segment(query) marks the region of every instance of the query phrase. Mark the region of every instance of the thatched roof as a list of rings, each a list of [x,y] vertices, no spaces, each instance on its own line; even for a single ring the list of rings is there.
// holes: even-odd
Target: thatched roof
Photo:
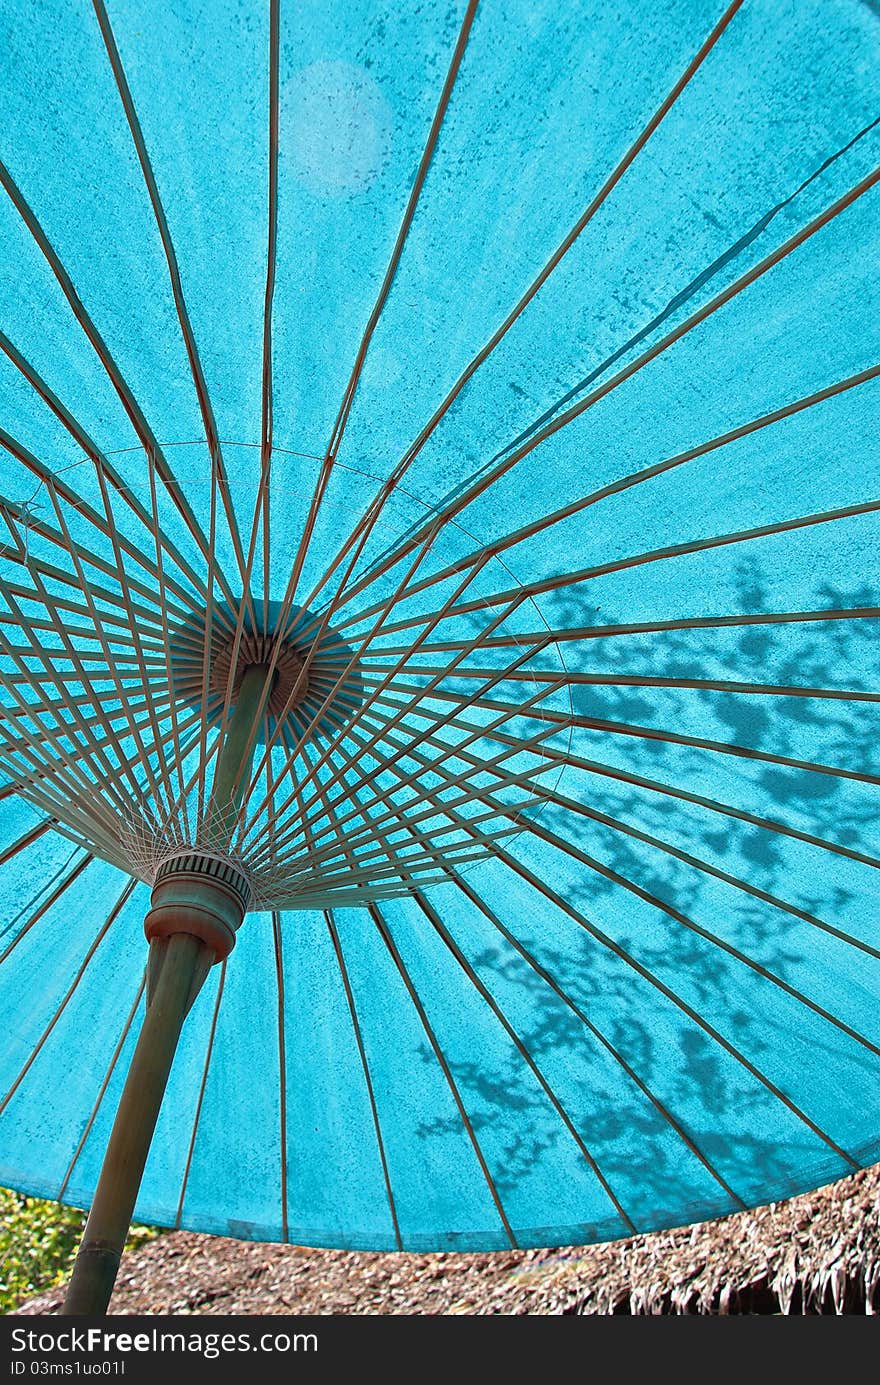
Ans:
[[[880,1165],[817,1192],[710,1223],[626,1241],[585,1253],[572,1277],[568,1269],[562,1273],[564,1293],[572,1296],[563,1312],[611,1314],[763,1314],[868,1313],[880,1311]]]
[[[167,1234],[147,1244],[125,1260],[111,1307],[114,1313],[285,1314],[599,1314],[868,1313],[880,1311],[880,1169],[879,1165],[815,1193],[711,1223],[594,1247],[485,1255],[351,1253],[243,1243],[185,1233]],[[61,1291],[53,1291],[19,1310],[25,1313],[56,1312]]]

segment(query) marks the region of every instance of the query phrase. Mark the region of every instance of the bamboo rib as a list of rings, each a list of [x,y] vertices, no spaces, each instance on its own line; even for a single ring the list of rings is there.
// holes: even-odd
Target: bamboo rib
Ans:
[[[354,543],[360,540],[362,548],[382,509],[425,444],[474,374],[498,346],[607,199],[658,128],[720,38],[742,4],[742,0],[732,0],[676,83],[607,177],[585,210],[529,287],[486,344],[469,363],[432,417],[420,433],[325,572],[323,579],[309,594],[305,605],[311,606],[325,583],[331,577]]]
[[[540,445],[627,381],[782,261],[880,182],[880,168],[874,170],[775,249],[622,369],[542,427],[508,456],[498,461],[433,513],[431,523],[447,523]],[[398,562],[424,538],[425,524],[418,526],[396,546],[391,556],[372,568],[367,576],[353,586],[344,599],[349,600]]]

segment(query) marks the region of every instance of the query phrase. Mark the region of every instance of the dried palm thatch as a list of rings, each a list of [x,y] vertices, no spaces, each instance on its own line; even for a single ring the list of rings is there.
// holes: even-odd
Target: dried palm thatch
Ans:
[[[813,1193],[710,1223],[633,1239],[587,1252],[575,1263],[560,1268],[562,1297],[571,1297],[559,1312],[589,1314],[814,1314],[873,1313],[880,1310],[880,1165]]]

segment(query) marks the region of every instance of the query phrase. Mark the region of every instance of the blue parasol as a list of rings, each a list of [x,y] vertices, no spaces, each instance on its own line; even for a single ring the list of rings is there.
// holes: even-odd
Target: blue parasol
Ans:
[[[718,1216],[824,1184],[880,1158],[876,797],[878,264],[880,10],[857,0],[673,0],[615,5],[541,0],[98,1],[23,7],[4,2],[0,130],[3,299],[0,369],[0,863],[0,1183],[92,1209],[66,1311],[105,1308],[129,1219],[305,1245],[449,1250],[587,1243]]]

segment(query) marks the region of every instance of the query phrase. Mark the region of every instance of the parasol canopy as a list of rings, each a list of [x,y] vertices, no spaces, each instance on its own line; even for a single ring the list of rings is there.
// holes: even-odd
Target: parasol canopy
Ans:
[[[604,3],[150,0],[4,4],[0,155],[3,299],[0,365],[0,887],[0,1183],[88,1207],[147,1004],[162,980],[158,960],[145,983],[144,916],[154,959],[195,935],[201,950],[177,1001],[186,1018],[136,1204],[140,1220],[249,1238],[351,1248],[482,1249],[601,1241],[713,1217],[816,1187],[880,1159],[877,882],[877,445],[880,12],[856,0]],[[212,923],[179,925],[197,886],[218,901]]]

